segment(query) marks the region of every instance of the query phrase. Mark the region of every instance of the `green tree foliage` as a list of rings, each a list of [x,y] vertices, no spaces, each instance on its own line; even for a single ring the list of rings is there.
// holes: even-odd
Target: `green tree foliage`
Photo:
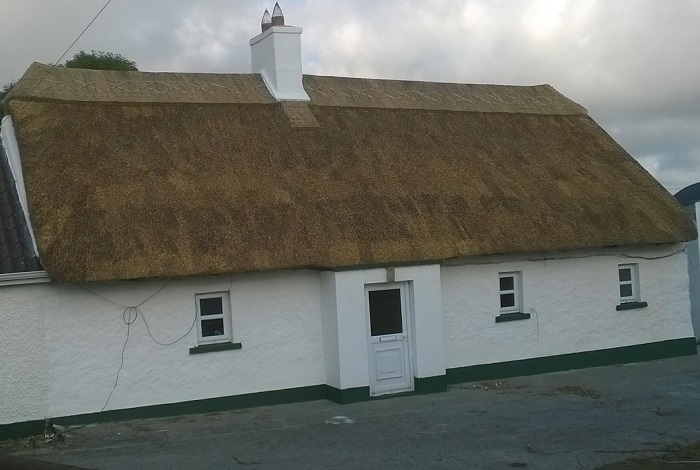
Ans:
[[[138,71],[135,62],[128,59],[119,54],[92,50],[89,54],[82,50],[73,55],[72,59],[67,60],[62,66],[69,68],[77,68],[99,70]],[[2,102],[11,89],[12,89],[18,81],[13,81],[4,85],[0,90],[0,117],[4,116],[4,109]]]
[[[118,54],[92,50],[90,54],[81,50],[70,59],[65,62],[64,66],[68,68],[75,68],[99,70],[134,71],[138,70],[134,61],[132,61]]]
[[[3,86],[0,90],[0,118],[2,118],[5,114],[4,107],[2,104],[3,101],[7,95],[16,84],[18,82],[14,81],[11,81]]]
[[[13,87],[14,87],[17,82],[16,80],[8,83],[4,85],[0,91],[0,101],[2,101]]]

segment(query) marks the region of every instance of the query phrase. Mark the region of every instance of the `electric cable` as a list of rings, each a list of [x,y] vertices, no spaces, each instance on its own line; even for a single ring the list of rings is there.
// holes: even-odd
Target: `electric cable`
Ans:
[[[83,30],[59,58],[56,62],[52,64],[51,68],[40,78],[32,88],[28,94],[31,95],[41,82],[57,67],[59,62],[63,59],[70,50],[77,42],[87,31],[111,2],[113,0],[107,0],[107,1],[93,18]]]
[[[121,360],[120,365],[117,372],[114,384],[103,407],[101,408],[100,412],[103,412],[106,408],[118,384],[119,377],[123,367],[124,363],[124,358],[125,350],[129,340],[130,334],[130,328],[132,324],[136,321],[137,317],[137,310],[133,307],[126,307],[123,313],[123,320],[127,326],[127,332],[125,341],[122,348],[121,355]],[[132,313],[134,314],[132,320]]]
[[[172,280],[168,280],[151,295],[141,302],[135,305],[123,305],[93,291],[82,285],[77,285],[81,288],[89,293],[106,301],[118,307],[126,309],[127,308],[135,308],[139,307],[143,305],[154,297],[170,284]]]
[[[623,253],[618,254],[612,253],[601,253],[582,255],[550,256],[545,256],[538,258],[528,258],[515,260],[509,259],[479,260],[470,258],[469,263],[463,264],[476,265],[485,265],[509,263],[514,261],[537,262],[543,262],[560,260],[583,259],[601,257],[608,257],[628,259],[638,259],[652,261],[671,257],[681,253],[687,252],[687,246],[682,249],[676,250],[666,254],[655,256],[632,255]],[[444,259],[442,263],[447,262],[449,266],[454,265],[448,262],[459,260],[458,258]]]
[[[140,313],[146,327],[146,329],[151,339],[157,344],[163,346],[169,346],[174,344],[185,338],[191,332],[194,327],[196,323],[196,312],[192,322],[188,330],[182,335],[178,338],[172,341],[168,342],[162,342],[158,340],[153,336],[151,332],[145,316],[138,308],[136,312]]]
[[[167,280],[163,285],[145,299],[137,304],[128,306],[123,305],[93,291],[82,285],[77,285],[87,292],[113,305],[124,309],[122,313],[122,320],[127,326],[127,334],[121,351],[120,364],[112,387],[105,403],[100,410],[101,413],[107,408],[112,396],[118,385],[119,378],[124,365],[124,358],[125,352],[130,336],[130,328],[141,315],[148,334],[152,341],[161,346],[170,346],[180,341],[190,334],[196,323],[196,312],[190,325],[186,332],[173,341],[166,342],[160,341],[153,336],[147,321],[146,317],[140,309],[141,307],[161,292],[170,284],[172,280]],[[69,428],[71,430],[79,429],[87,425],[81,425],[81,426]]]

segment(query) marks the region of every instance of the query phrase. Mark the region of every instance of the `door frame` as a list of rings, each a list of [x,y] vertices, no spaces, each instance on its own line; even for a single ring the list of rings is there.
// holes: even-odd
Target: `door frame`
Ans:
[[[365,284],[364,289],[365,316],[366,320],[367,331],[366,335],[369,367],[368,373],[370,397],[400,393],[411,392],[415,390],[414,366],[414,351],[413,322],[412,285],[411,281],[397,281],[395,282],[389,282]],[[400,291],[403,334],[406,334],[406,374],[408,381],[408,387],[404,390],[391,391],[376,393],[372,390],[375,376],[375,370],[372,343],[371,323],[369,305],[369,292],[374,291],[397,289],[397,287]]]

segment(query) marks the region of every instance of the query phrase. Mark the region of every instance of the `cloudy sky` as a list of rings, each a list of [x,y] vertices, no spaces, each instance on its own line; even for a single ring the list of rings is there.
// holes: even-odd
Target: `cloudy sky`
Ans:
[[[552,1],[528,0],[281,0],[287,24],[304,27],[302,41],[304,73],[456,82],[530,85],[547,83],[588,109],[590,115],[651,172],[672,193],[700,179],[700,0],[570,0]],[[144,71],[250,72],[249,39],[257,34],[264,8],[272,9],[275,0],[113,0],[65,58],[80,50],[99,50],[123,54]],[[20,77],[31,62],[55,63],[107,0],[0,0],[0,85]]]

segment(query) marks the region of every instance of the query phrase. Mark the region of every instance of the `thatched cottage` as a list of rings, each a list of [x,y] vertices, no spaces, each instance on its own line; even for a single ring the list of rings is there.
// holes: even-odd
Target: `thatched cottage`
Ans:
[[[300,28],[286,26],[277,14],[251,42],[254,73],[242,75],[89,71],[33,64],[6,99],[0,181],[0,378],[0,433],[16,434],[41,427],[45,416],[65,423],[162,415],[319,398],[349,402],[392,393],[441,391],[451,383],[696,353],[690,318],[685,242],[696,237],[695,226],[676,201],[578,105],[548,86],[508,86],[418,82],[301,75]]]

